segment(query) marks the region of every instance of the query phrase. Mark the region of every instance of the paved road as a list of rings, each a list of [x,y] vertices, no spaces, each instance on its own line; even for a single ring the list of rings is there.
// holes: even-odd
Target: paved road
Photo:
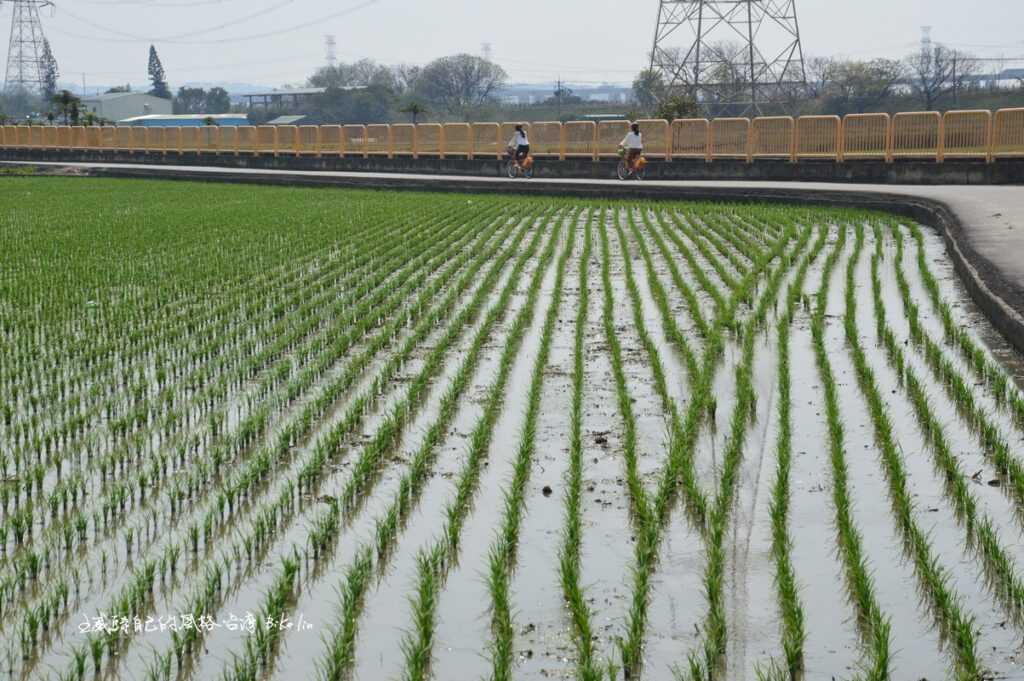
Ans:
[[[541,179],[512,181],[504,178],[438,175],[226,168],[222,167],[70,162],[44,162],[32,163],[0,162],[13,165],[53,166],[54,172],[182,178],[373,187],[402,187],[522,192],[614,194],[623,192],[687,196],[706,196],[787,199],[842,203],[870,196],[882,208],[887,200],[894,204],[939,203],[959,219],[954,229],[947,225],[947,244],[973,271],[960,270],[967,280],[974,279],[978,289],[971,292],[980,304],[985,296],[1002,310],[985,309],[991,316],[1008,315],[1010,326],[999,326],[1024,352],[1024,186],[931,186],[784,182],[705,181],[648,181],[641,183],[623,183],[612,180],[571,179]]]

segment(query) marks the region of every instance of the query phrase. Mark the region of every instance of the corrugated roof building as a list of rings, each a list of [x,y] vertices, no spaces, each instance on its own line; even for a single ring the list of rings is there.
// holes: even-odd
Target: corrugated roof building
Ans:
[[[250,125],[247,114],[230,113],[228,114],[205,114],[149,115],[137,116],[118,120],[116,124],[126,126],[159,127],[197,127],[209,124],[211,120],[214,125],[225,126],[239,126]]]
[[[132,92],[123,92],[119,93],[108,93],[81,98],[81,104],[84,111],[94,114],[105,119],[116,121],[132,117],[153,114],[171,114],[173,110],[172,100],[155,97],[149,94]]]

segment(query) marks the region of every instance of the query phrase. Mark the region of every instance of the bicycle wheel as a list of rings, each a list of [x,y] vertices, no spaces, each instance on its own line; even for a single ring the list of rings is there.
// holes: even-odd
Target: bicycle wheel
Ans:
[[[524,178],[528,179],[532,178],[534,174],[534,169],[532,164],[528,167],[523,169],[522,173]]]
[[[627,179],[629,175],[629,172],[626,166],[625,162],[620,160],[617,166],[617,175],[618,179],[623,181]]]
[[[511,179],[515,179],[517,176],[517,167],[514,160],[509,160],[506,164],[506,170],[507,176]]]
[[[645,167],[641,166],[634,171],[634,176],[637,181],[643,180],[645,176],[646,171]]]

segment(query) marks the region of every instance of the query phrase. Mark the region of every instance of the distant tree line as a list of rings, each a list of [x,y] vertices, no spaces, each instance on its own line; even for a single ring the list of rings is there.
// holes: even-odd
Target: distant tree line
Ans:
[[[934,42],[923,46],[903,59],[854,60],[835,58],[810,58],[805,63],[806,85],[761,91],[760,109],[772,113],[845,115],[850,113],[891,112],[906,110],[945,110],[953,108],[995,108],[1020,105],[1024,100],[1024,80],[1014,88],[999,87],[991,78],[982,78],[981,59]],[[742,114],[746,104],[730,105],[725,102],[749,101],[744,54],[737,45],[727,43],[716,46],[714,53],[721,63],[710,76],[722,85],[718,88],[719,100],[707,94],[691,106],[702,115],[718,116]],[[686,93],[671,90],[657,72],[646,70],[640,72],[633,82],[634,99],[642,112],[654,113],[670,99],[686,98]]]

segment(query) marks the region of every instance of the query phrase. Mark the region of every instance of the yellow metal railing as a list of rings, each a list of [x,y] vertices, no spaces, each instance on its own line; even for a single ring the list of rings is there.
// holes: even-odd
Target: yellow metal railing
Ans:
[[[456,156],[468,158],[472,158],[473,154],[472,135],[471,126],[467,123],[449,123],[444,125],[443,132],[444,146],[441,154],[446,157],[451,156]]]
[[[794,144],[794,160],[817,158],[821,159],[842,160],[841,139],[842,122],[838,116],[804,116],[798,118],[796,122],[796,134]]]
[[[697,158],[706,160],[710,160],[710,148],[709,144],[710,124],[707,119],[679,119],[672,122],[671,127],[672,149],[671,153],[673,159]]]
[[[919,158],[941,160],[942,116],[937,112],[896,113],[892,119],[891,148],[890,154],[892,158]]]
[[[988,158],[990,153],[992,122],[991,112],[987,110],[972,110],[970,111],[950,111],[943,114],[942,128],[941,154],[943,158]]]
[[[844,160],[853,159],[882,159],[891,160],[890,145],[891,120],[889,115],[885,113],[870,113],[868,114],[849,114],[842,120],[841,139],[842,155]]]
[[[371,124],[365,126],[366,144],[365,148],[367,156],[390,156],[391,140],[391,135],[390,126],[382,124]]]
[[[391,126],[391,136],[392,156],[416,156],[416,127],[411,124],[395,124]]]
[[[220,137],[218,145],[218,153],[231,154],[237,155],[238,151],[238,127],[234,126],[224,126],[220,128]]]
[[[630,122],[626,121],[600,121],[597,126],[597,136],[596,145],[598,158],[617,156],[620,143],[629,131]]]
[[[563,124],[563,158],[596,158],[596,124],[592,121],[576,121]]]
[[[661,119],[648,119],[637,121],[642,135],[644,147],[644,155],[649,158],[662,159],[669,159],[671,155],[671,140],[670,125],[668,121]]]
[[[562,158],[563,151],[562,144],[562,124],[558,122],[533,122],[530,127],[529,139],[532,155],[539,158]]]
[[[500,158],[504,148],[504,141],[501,137],[501,126],[497,123],[475,123],[471,125],[472,134],[472,145],[474,158],[486,158],[491,157]]]
[[[690,159],[740,159],[750,162],[761,159],[824,159],[836,161],[914,159],[941,162],[946,158],[992,161],[1002,158],[1024,157],[1024,108],[1013,109],[930,112],[851,114],[844,117],[822,116],[659,120],[639,120],[647,157],[668,161]],[[211,126],[154,128],[101,126],[0,126],[0,148],[178,153],[377,156],[501,159],[516,122],[497,123],[447,123],[298,126]],[[629,121],[522,123],[530,138],[532,154],[551,159],[614,157],[630,125]]]
[[[750,159],[750,120],[746,118],[721,118],[711,120],[710,143],[710,159]]]
[[[993,135],[991,146],[991,156],[995,158],[1016,157],[1024,156],[1024,108],[998,110],[994,116]]]
[[[296,153],[310,155],[318,155],[321,153],[320,142],[320,127],[312,125],[298,126],[297,132],[296,147]]]
[[[365,126],[361,125],[348,124],[343,126],[342,131],[342,153],[348,156],[367,156],[367,136]]]
[[[321,155],[328,154],[336,155],[340,153],[341,137],[341,126],[337,125],[325,125],[320,126],[319,143],[319,151]]]
[[[417,156],[434,156],[439,157],[442,155],[443,143],[443,127],[441,124],[429,123],[417,125]]]
[[[771,158],[792,160],[794,149],[794,118],[787,116],[763,117],[753,119],[750,129],[750,144],[749,157],[754,159],[763,158]],[[743,134],[737,130],[737,135]]]

